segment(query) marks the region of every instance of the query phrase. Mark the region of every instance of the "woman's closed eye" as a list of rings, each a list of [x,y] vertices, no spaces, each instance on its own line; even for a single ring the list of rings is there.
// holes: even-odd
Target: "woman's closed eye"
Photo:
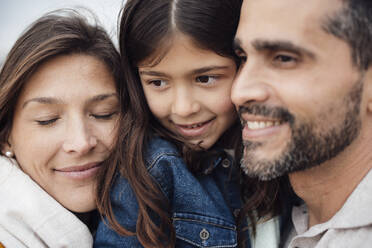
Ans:
[[[52,118],[43,120],[35,120],[35,121],[38,125],[45,126],[49,126],[53,124],[59,119],[61,118],[57,117],[56,118]]]
[[[111,120],[114,116],[118,114],[118,111],[112,111],[114,112],[107,113],[91,114],[91,116],[99,120]]]

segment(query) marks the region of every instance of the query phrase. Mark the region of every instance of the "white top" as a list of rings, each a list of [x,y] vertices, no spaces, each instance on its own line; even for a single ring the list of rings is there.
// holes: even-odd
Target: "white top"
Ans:
[[[315,225],[308,229],[308,214],[306,204],[299,207],[294,207],[292,213],[292,219],[294,226],[292,233],[292,239],[289,244],[289,248],[299,247],[300,248],[368,248],[372,247],[372,171],[371,169],[349,197],[341,209],[327,222]]]
[[[29,247],[36,248],[43,247],[64,248],[68,247],[85,248],[92,247],[93,243],[93,238],[87,226],[79,220],[76,216],[66,209],[47,193],[27,175],[20,170],[15,161],[2,156],[0,156],[0,242],[7,248],[11,248],[15,247],[20,248]]]
[[[254,248],[278,248],[280,236],[279,217],[274,217],[264,222],[260,222],[257,224],[256,231],[256,237],[251,236],[251,247]]]

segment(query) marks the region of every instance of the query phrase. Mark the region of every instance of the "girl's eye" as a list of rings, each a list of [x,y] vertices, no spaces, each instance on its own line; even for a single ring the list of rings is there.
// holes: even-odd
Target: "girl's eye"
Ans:
[[[37,124],[42,126],[46,126],[51,125],[56,122],[59,118],[52,118],[54,119],[42,120],[36,120]]]
[[[108,120],[113,119],[111,118],[119,112],[116,111],[114,112],[113,112],[106,114],[91,114],[91,116],[97,119],[102,120]]]
[[[206,84],[210,84],[214,83],[217,79],[217,78],[218,77],[214,76],[202,75],[204,76],[200,76],[196,77],[196,81],[199,83]]]
[[[167,83],[166,82],[165,80],[152,80],[148,82],[149,84],[154,86],[155,87],[159,88],[161,87],[165,87]]]

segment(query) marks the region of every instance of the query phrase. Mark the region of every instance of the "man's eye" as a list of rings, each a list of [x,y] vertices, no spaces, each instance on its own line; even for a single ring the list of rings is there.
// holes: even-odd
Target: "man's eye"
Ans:
[[[285,55],[277,55],[275,58],[275,60],[282,62],[290,62],[295,60],[293,57]]]
[[[238,59],[239,64],[243,64],[247,61],[247,57],[245,53],[245,52],[240,49],[235,49],[235,54]]]
[[[247,60],[247,56],[238,56],[240,63],[245,63]]]
[[[299,60],[297,57],[291,55],[281,54],[277,54],[279,55],[275,55],[273,59],[273,65],[279,68],[288,69],[294,68],[298,64]]]
[[[210,84],[214,83],[217,79],[217,77],[215,76],[202,75],[204,76],[200,76],[196,77],[196,82],[204,84]]]

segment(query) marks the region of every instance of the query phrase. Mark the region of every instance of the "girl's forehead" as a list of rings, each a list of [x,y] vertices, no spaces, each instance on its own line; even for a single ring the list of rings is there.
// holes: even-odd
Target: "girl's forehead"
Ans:
[[[168,52],[177,46],[182,46],[196,48],[201,50],[210,51],[210,49],[204,47],[197,42],[194,38],[189,35],[178,32],[173,32],[173,33],[165,37],[155,45],[151,53],[144,59],[138,63],[139,67],[145,66],[146,67],[151,67],[155,66],[161,62],[164,57],[168,54]]]
[[[151,50],[147,57],[146,57],[138,63],[139,68],[140,67],[142,66],[151,67],[155,66],[161,62],[161,61],[167,54],[172,47],[174,43],[175,37],[176,36],[178,32],[173,32],[165,36],[160,40],[157,42],[153,44],[151,44]]]

